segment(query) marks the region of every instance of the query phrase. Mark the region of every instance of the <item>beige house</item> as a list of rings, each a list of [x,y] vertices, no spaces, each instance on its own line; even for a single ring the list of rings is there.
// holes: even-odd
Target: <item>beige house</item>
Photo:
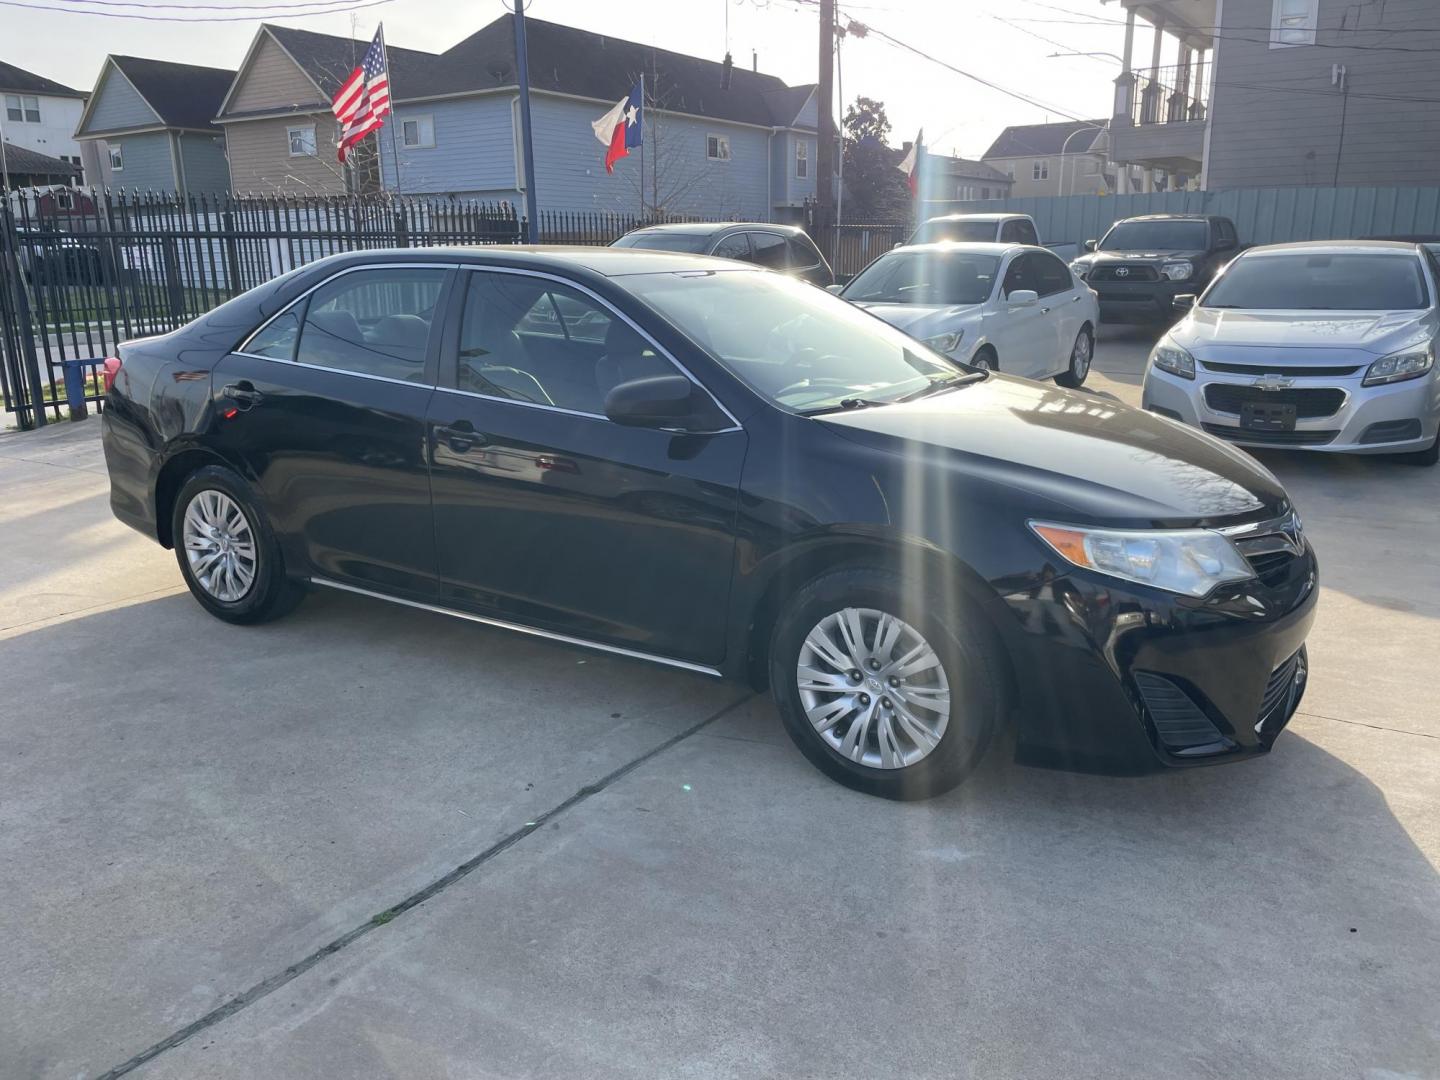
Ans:
[[[1096,120],[1007,127],[982,157],[983,162],[1013,179],[1009,195],[1016,197],[1029,197],[1102,193],[1114,190],[1114,175],[1107,156],[1108,140],[1107,121]]]

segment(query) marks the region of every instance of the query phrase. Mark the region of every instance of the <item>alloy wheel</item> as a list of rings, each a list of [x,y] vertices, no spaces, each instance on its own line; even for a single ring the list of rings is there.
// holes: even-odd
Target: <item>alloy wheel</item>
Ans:
[[[804,638],[797,665],[797,687],[806,716],[816,732],[836,752],[854,762],[875,768],[898,769],[913,765],[932,753],[944,735],[950,719],[951,700],[949,684],[938,654],[917,629],[887,612],[865,608],[846,608],[823,617]]]
[[[1092,339],[1090,334],[1082,330],[1078,336],[1072,350],[1071,363],[1071,372],[1077,380],[1083,380],[1088,373],[1093,353]]]
[[[197,492],[186,508],[183,529],[184,551],[193,577],[204,591],[219,601],[232,604],[242,599],[254,585],[258,567],[257,549],[251,524],[236,502],[220,490],[208,489]]]

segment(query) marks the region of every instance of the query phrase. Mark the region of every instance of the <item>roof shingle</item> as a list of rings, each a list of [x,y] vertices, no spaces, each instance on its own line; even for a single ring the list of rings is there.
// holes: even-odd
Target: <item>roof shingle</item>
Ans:
[[[63,160],[5,142],[4,147],[6,170],[13,175],[50,176],[74,176],[81,172],[80,168]]]
[[[235,75],[235,71],[136,57],[113,55],[109,57],[168,127],[195,129],[215,128],[212,122]]]
[[[0,92],[38,94],[63,97],[84,98],[85,94],[52,80],[0,60]]]
[[[1006,127],[984,155],[984,159],[1024,156],[1048,156],[1060,154],[1068,139],[1088,127],[1095,128],[1094,136],[1098,137],[1108,121],[1092,120],[1033,125],[1014,125]],[[1069,152],[1080,153],[1087,151],[1093,140],[1071,139]]]

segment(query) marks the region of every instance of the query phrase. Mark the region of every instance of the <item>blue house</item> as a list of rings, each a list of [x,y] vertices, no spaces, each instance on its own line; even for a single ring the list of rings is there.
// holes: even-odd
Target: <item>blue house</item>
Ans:
[[[189,195],[210,194],[228,190],[229,178],[223,133],[212,120],[234,75],[233,71],[113,54],[105,59],[74,136],[93,156],[93,163],[87,161],[86,176],[102,186]]]
[[[815,192],[816,93],[813,85],[790,87],[776,77],[737,67],[722,90],[722,64],[536,19],[527,19],[537,197],[541,209],[560,211],[647,211],[767,220],[795,219]],[[520,149],[513,15],[506,14],[441,54],[390,48],[391,85],[395,111],[377,141],[380,183],[401,193],[521,201],[526,184]],[[237,74],[216,121],[226,130],[234,189],[337,193],[355,187],[357,178],[334,166],[334,128],[327,104],[365,43],[265,24]],[[608,175],[591,124],[627,93],[644,73],[649,104],[643,156],[636,150]]]

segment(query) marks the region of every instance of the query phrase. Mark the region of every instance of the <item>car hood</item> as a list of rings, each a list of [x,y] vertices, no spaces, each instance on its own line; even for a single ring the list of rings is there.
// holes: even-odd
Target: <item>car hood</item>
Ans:
[[[919,339],[951,331],[959,324],[978,318],[981,312],[981,305],[931,305],[891,303],[855,302],[855,306],[865,309],[895,327]]]
[[[1124,263],[1165,262],[1183,259],[1194,260],[1202,258],[1207,252],[1193,249],[1158,251],[1152,249],[1118,250],[1107,249],[1081,256],[1094,263]]]
[[[1037,495],[1037,513],[1062,506],[1071,522],[1135,527],[1228,524],[1279,516],[1290,509],[1286,493],[1274,476],[1249,455],[1196,430],[1109,399],[996,374],[983,381],[914,401],[825,415],[819,419],[847,438],[900,454],[919,463],[935,464]]]
[[[1341,311],[1279,310],[1253,311],[1197,308],[1171,332],[1172,340],[1190,350],[1204,350],[1208,347],[1250,347],[1360,350],[1382,354],[1427,340],[1436,333],[1436,319],[1432,311],[1356,312]]]

